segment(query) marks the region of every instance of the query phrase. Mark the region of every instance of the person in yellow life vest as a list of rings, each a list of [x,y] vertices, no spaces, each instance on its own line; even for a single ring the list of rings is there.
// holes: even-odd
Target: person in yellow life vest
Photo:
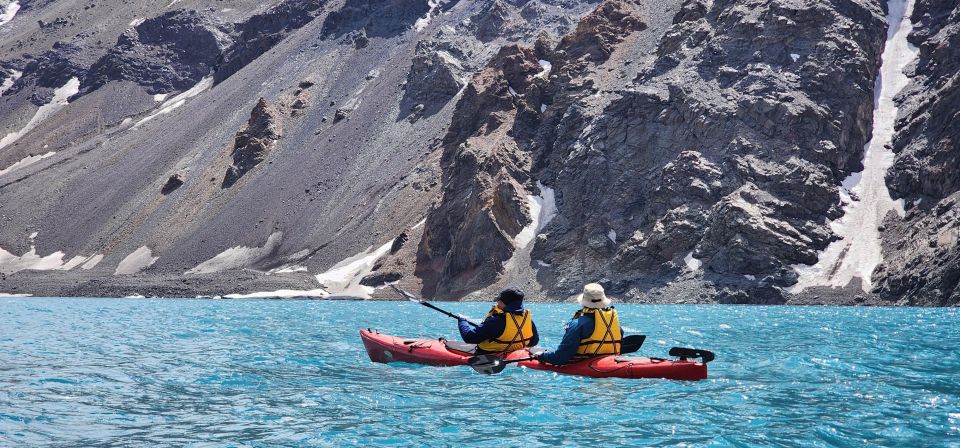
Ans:
[[[535,357],[541,361],[561,365],[577,360],[596,356],[612,354],[620,354],[622,331],[616,310],[611,306],[612,300],[606,296],[602,286],[595,283],[584,285],[583,293],[576,298],[582,308],[575,313],[572,319],[568,324],[564,337],[556,350],[545,352]]]
[[[529,310],[524,309],[523,304],[524,293],[519,288],[509,288],[502,291],[498,296],[494,305],[484,320],[475,328],[471,327],[466,320],[460,319],[458,324],[460,333],[464,342],[477,344],[477,354],[505,352],[538,345],[539,335]]]

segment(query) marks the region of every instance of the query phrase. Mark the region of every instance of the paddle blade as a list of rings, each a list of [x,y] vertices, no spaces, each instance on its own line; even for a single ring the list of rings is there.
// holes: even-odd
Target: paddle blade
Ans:
[[[669,352],[670,356],[680,357],[681,359],[694,358],[700,358],[704,364],[708,363],[715,359],[714,353],[706,350],[678,347],[672,347]]]
[[[636,352],[640,349],[644,342],[646,337],[645,335],[630,335],[622,338],[621,345],[621,354],[632,353]]]
[[[479,355],[468,358],[468,363],[474,370],[480,373],[489,375],[501,373],[507,365],[503,358],[493,355]]]

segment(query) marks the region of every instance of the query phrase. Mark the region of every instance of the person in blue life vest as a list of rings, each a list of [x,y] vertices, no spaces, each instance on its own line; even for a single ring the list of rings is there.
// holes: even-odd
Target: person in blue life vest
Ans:
[[[556,350],[542,353],[534,357],[540,361],[558,365],[562,365],[574,361],[601,355],[620,354],[622,332],[617,313],[611,304],[612,300],[606,296],[602,285],[591,283],[584,286],[583,293],[578,296],[576,300],[582,308],[574,314],[572,319],[568,324],[563,338]]]
[[[529,310],[523,308],[524,292],[517,288],[509,288],[502,291],[498,296],[495,303],[482,322],[475,328],[471,327],[466,320],[460,319],[458,323],[460,334],[465,343],[477,344],[477,354],[506,352],[523,348],[536,346],[539,341],[539,335]]]

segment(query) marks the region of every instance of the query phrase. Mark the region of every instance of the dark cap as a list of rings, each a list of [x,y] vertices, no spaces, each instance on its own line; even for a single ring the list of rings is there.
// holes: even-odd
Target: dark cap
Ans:
[[[524,298],[524,292],[518,288],[512,287],[504,290],[500,292],[497,298],[499,300],[506,304],[518,301],[522,301]]]

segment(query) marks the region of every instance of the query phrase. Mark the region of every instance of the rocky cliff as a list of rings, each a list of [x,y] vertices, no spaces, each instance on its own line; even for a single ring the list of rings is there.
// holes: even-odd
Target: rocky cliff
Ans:
[[[846,184],[860,172],[873,132],[878,79],[894,9],[881,0],[674,0],[659,2],[632,0],[277,1],[273,2],[184,0],[165,4],[110,2],[25,2],[0,35],[0,293],[113,295],[138,290],[183,294],[217,295],[287,289],[282,295],[377,295],[385,281],[396,281],[438,299],[478,298],[506,284],[521,284],[534,297],[563,300],[589,281],[599,281],[624,301],[662,302],[957,304],[957,193],[957,37],[960,18],[955,1],[908,1],[918,59],[907,71],[911,84],[896,98],[901,110],[892,147],[897,156],[886,176],[891,195],[907,204],[905,217],[888,215],[882,225],[883,254],[869,289],[797,288],[799,273],[822,260],[827,246],[841,238],[835,227],[856,198]]]

